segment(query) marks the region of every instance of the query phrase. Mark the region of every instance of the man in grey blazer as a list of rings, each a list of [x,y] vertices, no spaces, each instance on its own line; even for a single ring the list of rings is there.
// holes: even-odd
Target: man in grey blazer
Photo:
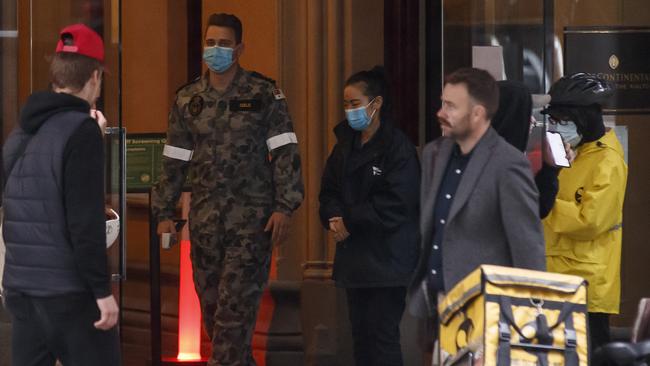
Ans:
[[[484,70],[466,68],[457,70],[446,78],[442,96],[442,108],[436,113],[444,136],[426,145],[422,153],[421,208],[420,224],[421,240],[421,255],[408,296],[410,313],[417,316],[435,318],[437,296],[449,290],[479,265],[488,264],[545,270],[545,249],[542,228],[538,212],[538,194],[528,161],[522,153],[500,137],[489,123],[498,106],[498,87],[494,79]]]

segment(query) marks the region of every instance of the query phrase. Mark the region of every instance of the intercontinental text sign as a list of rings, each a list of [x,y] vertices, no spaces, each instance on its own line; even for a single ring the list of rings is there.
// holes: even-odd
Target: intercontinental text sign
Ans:
[[[650,28],[608,27],[567,27],[564,32],[565,42],[565,75],[577,72],[589,72],[616,84],[616,93],[604,106],[605,112],[617,114],[622,113],[650,113]]]

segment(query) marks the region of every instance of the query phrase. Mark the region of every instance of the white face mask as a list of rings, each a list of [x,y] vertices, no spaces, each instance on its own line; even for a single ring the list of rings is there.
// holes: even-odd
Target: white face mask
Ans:
[[[576,124],[572,121],[563,121],[562,124],[555,124],[555,131],[559,133],[562,137],[565,142],[570,144],[572,148],[576,148],[580,143],[582,139],[582,135],[579,134],[577,128]]]

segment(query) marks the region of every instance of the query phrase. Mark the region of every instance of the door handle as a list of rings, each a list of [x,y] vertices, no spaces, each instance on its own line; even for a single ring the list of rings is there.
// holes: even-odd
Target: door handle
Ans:
[[[118,184],[119,182],[119,205],[118,210],[120,213],[120,223],[119,242],[120,240],[119,259],[119,273],[113,274],[111,277],[113,281],[122,281],[126,280],[127,276],[126,270],[127,266],[127,251],[126,228],[126,219],[127,215],[126,208],[126,128],[122,127],[106,127],[105,132],[106,135],[113,135],[117,136],[119,149],[118,153],[119,169],[118,175],[119,177]]]

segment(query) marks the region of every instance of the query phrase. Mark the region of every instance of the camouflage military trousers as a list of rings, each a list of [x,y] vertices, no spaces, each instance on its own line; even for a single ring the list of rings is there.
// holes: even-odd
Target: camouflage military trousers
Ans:
[[[194,220],[190,223],[191,235],[191,254],[195,287],[200,301],[205,328],[211,339],[213,351],[208,366],[235,365],[242,366],[255,365],[251,345],[260,299],[267,282],[272,249],[270,239],[270,233],[262,232],[269,216],[266,209],[250,209],[234,210],[258,213],[248,216],[246,220],[241,220],[242,216],[236,217],[221,217],[212,222]]]

